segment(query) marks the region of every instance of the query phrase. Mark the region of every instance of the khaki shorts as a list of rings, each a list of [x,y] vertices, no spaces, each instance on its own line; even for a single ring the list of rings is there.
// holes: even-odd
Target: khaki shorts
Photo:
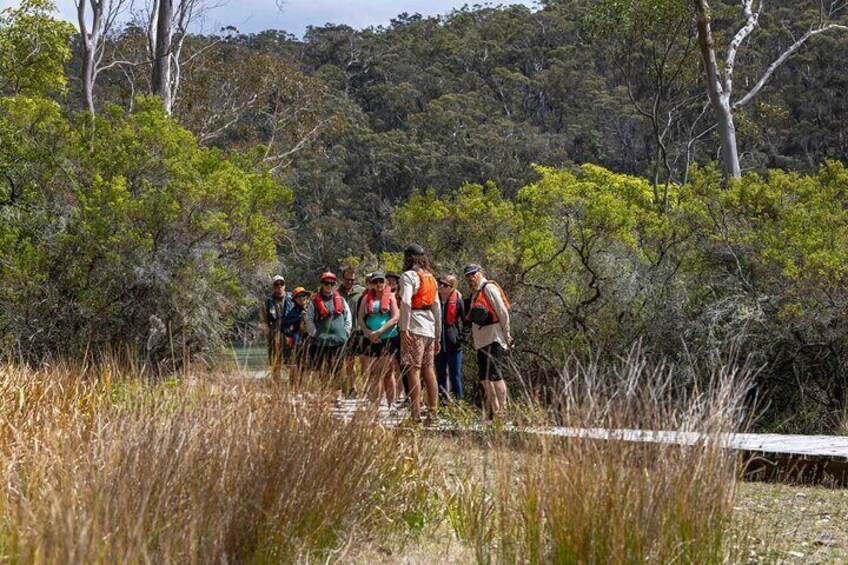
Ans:
[[[401,364],[409,367],[418,368],[432,367],[434,363],[435,339],[411,333],[409,334],[411,345],[410,347],[405,347],[401,339]]]

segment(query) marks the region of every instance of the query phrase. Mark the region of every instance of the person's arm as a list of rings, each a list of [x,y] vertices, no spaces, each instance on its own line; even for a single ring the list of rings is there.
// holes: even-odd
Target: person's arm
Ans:
[[[385,333],[391,330],[398,322],[400,318],[400,311],[397,304],[396,300],[393,295],[390,300],[390,317],[387,321],[380,329],[377,333],[377,335],[381,336]]]
[[[399,331],[404,332],[408,332],[410,326],[412,310],[412,297],[414,293],[413,282],[410,278],[407,272],[402,275],[400,282],[401,295]],[[418,276],[413,273],[414,276]]]
[[[366,303],[368,302],[368,298],[364,298],[359,301],[359,306],[357,314],[357,321],[359,327],[367,337],[371,331],[367,326],[366,321],[367,316],[366,316],[368,308]]]
[[[352,331],[353,323],[351,312],[350,308],[346,300],[342,300],[344,317],[345,319],[345,330],[348,336],[350,336]]]
[[[466,322],[465,301],[460,297],[457,301],[457,311],[456,324],[458,329],[459,339],[462,341],[467,341],[470,327]]]
[[[434,303],[429,307],[434,317],[435,329],[435,340],[437,352],[441,343],[442,323],[442,308],[439,296],[437,292]]]
[[[487,294],[490,303],[494,309],[498,317],[502,332],[507,341],[507,345],[511,346],[512,340],[510,330],[510,324],[509,313],[503,301],[501,293],[497,287],[493,284],[487,284],[484,290]]]
[[[307,333],[310,337],[314,337],[317,333],[317,328],[314,321],[315,313],[315,306],[313,301],[310,301],[307,308],[306,313],[306,322],[305,322]]]

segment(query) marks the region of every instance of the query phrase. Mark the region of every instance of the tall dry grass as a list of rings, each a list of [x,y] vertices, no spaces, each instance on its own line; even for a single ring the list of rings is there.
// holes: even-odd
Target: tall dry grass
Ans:
[[[473,547],[478,563],[577,563],[600,564],[647,563],[722,563],[734,561],[740,548],[734,537],[741,531],[732,514],[738,468],[737,455],[722,448],[722,434],[737,430],[743,421],[745,396],[750,384],[750,371],[730,364],[710,369],[683,372],[668,365],[651,365],[637,349],[630,357],[612,365],[571,363],[563,372],[556,410],[548,414],[547,421],[575,430],[664,430],[688,434],[689,446],[629,441],[633,434],[623,431],[606,439],[525,435],[516,447],[515,434],[492,435],[496,447],[477,471],[446,483],[447,516],[459,538]]]
[[[92,369],[69,365],[37,370],[15,365],[0,365],[0,474],[4,487],[0,496],[0,560],[19,562],[85,563],[90,562],[288,562],[330,557],[341,558],[354,536],[376,537],[402,534],[423,523],[432,503],[427,486],[428,461],[419,451],[414,437],[389,433],[377,426],[368,414],[359,414],[346,424],[331,416],[324,405],[295,402],[266,384],[251,382],[212,382],[201,378],[152,382],[106,363]]]

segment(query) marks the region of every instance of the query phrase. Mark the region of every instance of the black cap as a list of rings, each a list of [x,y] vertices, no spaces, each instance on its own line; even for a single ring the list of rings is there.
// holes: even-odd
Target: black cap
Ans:
[[[474,263],[464,266],[464,277],[478,272],[482,270],[481,265]]]
[[[378,271],[371,274],[371,282],[375,282],[378,280],[385,281],[386,275],[382,272]]]
[[[423,255],[425,252],[423,247],[417,244],[413,243],[413,244],[408,245],[404,251],[404,255]]]
[[[393,279],[399,280],[400,278],[399,274],[393,271],[388,271],[384,274],[386,279],[391,278],[395,278]]]

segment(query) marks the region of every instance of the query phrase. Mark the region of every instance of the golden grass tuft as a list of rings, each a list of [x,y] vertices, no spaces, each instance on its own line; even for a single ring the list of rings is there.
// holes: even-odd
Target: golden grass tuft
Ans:
[[[734,560],[740,549],[734,535],[740,531],[732,516],[738,469],[737,455],[721,447],[721,435],[738,429],[750,380],[747,370],[722,366],[699,377],[703,387],[666,365],[650,367],[638,350],[614,366],[574,363],[563,372],[557,408],[546,421],[574,429],[659,430],[698,434],[688,446],[585,437],[558,438],[493,431],[483,471],[446,481],[447,514],[457,536],[473,547],[478,563],[723,563]]]
[[[0,366],[0,472],[5,487],[0,498],[0,557],[17,562],[189,562],[226,561],[291,562],[336,554],[347,547],[353,536],[384,536],[418,527],[429,507],[426,457],[420,454],[415,438],[390,433],[379,427],[368,413],[357,414],[348,424],[332,417],[323,403],[295,402],[264,382],[150,381],[107,364],[85,370],[71,365],[35,370],[13,365]]]

